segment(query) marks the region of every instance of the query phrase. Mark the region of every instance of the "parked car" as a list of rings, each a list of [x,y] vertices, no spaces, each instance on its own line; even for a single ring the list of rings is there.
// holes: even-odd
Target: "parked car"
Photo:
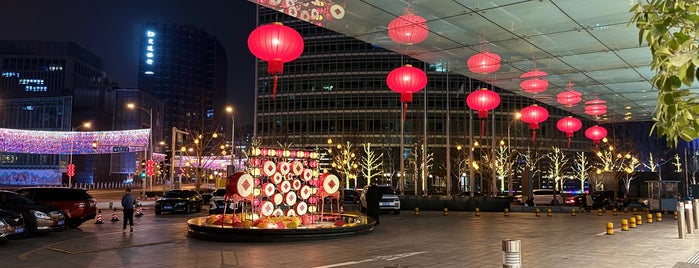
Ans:
[[[206,188],[202,188],[199,192],[202,197],[204,203],[209,203],[209,202],[213,195],[213,192],[217,190],[217,189]]]
[[[592,209],[603,208],[612,208],[618,206],[622,206],[627,202],[623,198],[623,196],[619,196],[615,194],[616,192],[612,190],[604,190],[600,191],[596,191],[591,193],[593,204]]]
[[[377,186],[383,195],[379,203],[380,211],[393,211],[395,215],[400,213],[400,208],[401,206],[399,197],[395,193],[394,189],[389,185],[384,186]],[[362,191],[360,197],[361,211],[366,213],[367,206],[366,197],[366,193],[369,186],[365,186]]]
[[[585,195],[581,194],[577,194],[579,195],[568,196],[570,197],[565,198],[565,204],[571,206],[579,206],[584,205],[585,201]]]
[[[4,243],[8,240],[15,237],[25,237],[27,232],[25,225],[23,216],[21,214],[11,210],[0,209],[0,244]]]
[[[161,198],[156,201],[154,209],[156,215],[160,215],[163,212],[184,212],[188,214],[194,211],[198,212],[202,210],[203,204],[203,199],[200,194],[193,190],[170,190]]]
[[[217,188],[212,194],[211,198],[208,203],[209,203],[209,214],[220,214],[224,212],[225,205],[225,196],[227,192],[226,188]],[[226,213],[240,212],[242,210],[243,202],[245,202],[241,200],[236,203],[233,203],[233,200],[228,200],[228,208],[226,208]]]
[[[0,209],[14,211],[22,215],[26,229],[28,234],[43,233],[54,231],[61,231],[66,229],[66,216],[60,208],[38,204],[31,200],[15,192],[10,191],[0,190]]]
[[[554,189],[535,189],[532,191],[533,197],[533,201],[535,205],[552,205],[554,206],[565,203],[563,197],[558,191],[555,191],[555,200],[554,197]],[[523,204],[527,202],[528,198],[526,195],[517,195],[513,198],[515,202]]]
[[[16,189],[16,192],[32,200],[37,203],[58,208],[62,210],[66,217],[66,226],[69,228],[75,228],[89,220],[95,219],[97,212],[97,203],[95,198],[84,189],[77,188],[55,187],[28,187]]]

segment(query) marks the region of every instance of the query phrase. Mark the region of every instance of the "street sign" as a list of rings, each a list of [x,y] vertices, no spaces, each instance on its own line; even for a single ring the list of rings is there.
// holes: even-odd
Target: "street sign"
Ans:
[[[112,148],[112,152],[115,153],[124,153],[129,152],[129,147],[127,146],[113,146]]]

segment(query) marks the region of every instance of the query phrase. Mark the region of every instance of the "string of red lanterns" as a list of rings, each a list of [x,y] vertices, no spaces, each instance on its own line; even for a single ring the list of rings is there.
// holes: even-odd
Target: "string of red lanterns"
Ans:
[[[481,119],[481,136],[485,135],[484,134],[485,124],[485,119],[487,119],[488,111],[493,109],[500,105],[500,97],[497,93],[486,88],[482,88],[479,90],[477,90],[469,94],[466,99],[466,103],[468,106],[470,108],[478,111],[478,118]]]
[[[411,9],[406,9],[402,15],[391,21],[388,25],[388,35],[394,42],[405,45],[414,45],[423,42],[427,37],[429,33],[429,29],[424,18],[414,14]]]
[[[278,22],[262,25],[251,32],[248,38],[248,48],[255,57],[268,62],[268,73],[274,75],[273,92],[273,99],[275,99],[278,80],[278,75],[282,73],[284,63],[292,61],[298,58],[302,53],[304,49],[304,43],[303,39],[299,33],[293,29]]]
[[[522,121],[530,124],[530,128],[532,131],[532,142],[535,142],[536,138],[536,130],[539,129],[539,123],[543,122],[547,119],[549,115],[548,111],[544,108],[535,104],[527,107],[521,110],[521,119]]]
[[[401,94],[401,102],[404,106],[402,118],[404,121],[405,119],[408,103],[412,102],[412,93],[420,91],[427,85],[427,76],[423,71],[410,65],[406,65],[401,67],[400,67],[393,70],[389,73],[386,79],[386,83],[391,90]]]
[[[582,122],[578,119],[571,116],[570,116],[560,119],[557,123],[557,127],[558,129],[566,134],[567,142],[567,147],[570,147],[570,143],[571,139],[572,138],[574,133],[582,128]]]

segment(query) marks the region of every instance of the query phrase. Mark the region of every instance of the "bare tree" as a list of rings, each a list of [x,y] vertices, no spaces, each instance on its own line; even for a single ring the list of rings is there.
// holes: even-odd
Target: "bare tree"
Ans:
[[[564,152],[560,148],[553,146],[551,151],[548,155],[549,160],[551,161],[551,165],[549,167],[548,173],[553,179],[555,183],[554,200],[556,191],[561,191],[563,187],[562,173],[564,168],[567,167],[568,161]]]
[[[522,167],[526,172],[528,179],[527,195],[528,199],[527,198],[527,203],[532,204],[533,202],[533,198],[532,193],[533,189],[533,180],[536,175],[541,171],[537,168],[540,161],[545,158],[545,154],[541,155],[536,151],[531,150],[531,148],[527,146],[527,150],[523,153],[520,154],[524,161],[524,165]]]
[[[367,179],[367,185],[371,184],[372,178],[376,176],[381,176],[380,171],[382,164],[381,159],[382,161],[383,154],[376,155],[376,153],[371,148],[371,143],[363,143],[364,154],[361,161],[362,171],[362,175]]]
[[[516,161],[514,161],[516,157],[511,151],[504,143],[500,143],[500,145],[495,153],[495,163],[496,173],[500,180],[500,191],[504,193],[505,185],[505,180],[508,179],[508,187],[510,195],[512,194],[512,176],[514,175],[515,167],[514,165]]]
[[[591,166],[586,157],[585,152],[578,152],[574,161],[573,170],[575,174],[574,178],[578,179],[580,182],[580,189],[581,193],[584,193],[584,185],[585,181],[589,178],[588,172],[591,170]]]

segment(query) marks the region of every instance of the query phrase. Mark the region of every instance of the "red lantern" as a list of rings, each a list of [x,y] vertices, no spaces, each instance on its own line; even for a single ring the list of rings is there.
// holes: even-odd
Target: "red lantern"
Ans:
[[[582,122],[578,119],[571,116],[570,116],[560,119],[557,123],[557,128],[561,131],[565,133],[568,141],[568,147],[570,147],[570,141],[572,137],[574,132],[580,130],[582,126]]]
[[[524,108],[521,111],[521,119],[522,121],[530,124],[530,129],[532,129],[532,141],[535,142],[536,136],[536,129],[539,129],[539,124],[547,119],[549,115],[548,111],[544,108],[535,104]]]
[[[501,58],[499,55],[485,51],[474,55],[470,57],[467,61],[467,65],[469,70],[474,73],[481,74],[489,74],[495,72],[500,69],[500,64]]]
[[[589,139],[591,139],[596,146],[601,142],[599,141],[606,137],[607,133],[606,129],[597,125],[594,126],[589,128],[585,131],[585,136]]]
[[[607,111],[606,101],[599,99],[594,99],[589,101],[585,102],[585,113],[590,115],[597,116],[605,114]]]
[[[548,85],[548,81],[539,77],[547,76],[547,73],[539,70],[535,68],[531,71],[523,74],[519,78],[530,78],[520,83],[520,86],[525,92],[535,94],[543,92],[547,90]]]
[[[567,84],[568,88],[566,91],[562,92],[557,95],[557,101],[567,107],[571,107],[574,106],[582,100],[582,93],[573,89],[572,86],[575,84],[569,83]]]
[[[484,119],[486,119],[488,115],[488,110],[491,110],[497,107],[500,103],[500,98],[498,94],[485,88],[480,89],[471,93],[467,96],[466,101],[467,105],[472,109],[478,111],[478,116],[481,120],[481,137],[484,133],[485,123]]]
[[[268,62],[268,73],[274,75],[273,96],[273,100],[276,96],[277,80],[277,75],[283,73],[283,64],[294,60],[302,54],[304,47],[304,43],[300,34],[293,29],[280,23],[276,22],[260,26],[251,32],[248,38],[248,46],[251,53],[260,59]]]
[[[410,65],[405,65],[405,66],[397,68],[390,72],[387,77],[386,82],[390,89],[401,94],[401,101],[404,106],[403,120],[405,120],[406,112],[408,103],[412,102],[412,93],[422,90],[427,85],[427,76],[423,71]]]
[[[426,21],[423,17],[413,14],[410,10],[406,10],[405,14],[391,21],[388,25],[388,32],[389,36],[394,42],[405,45],[410,45],[417,44],[423,41],[427,38],[429,31]]]

